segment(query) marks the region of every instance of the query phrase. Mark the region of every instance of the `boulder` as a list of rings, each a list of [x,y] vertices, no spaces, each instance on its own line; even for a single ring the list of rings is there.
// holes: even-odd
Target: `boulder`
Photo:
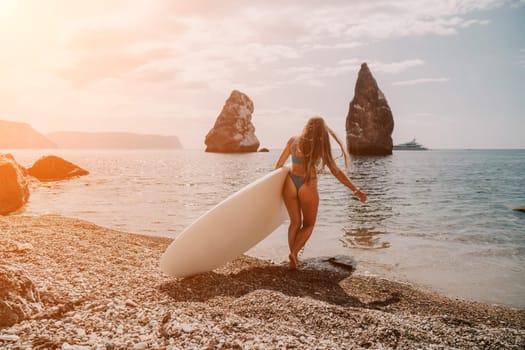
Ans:
[[[234,90],[226,102],[214,125],[205,138],[206,152],[229,153],[256,152],[260,144],[255,134],[255,129],[251,121],[254,108],[253,103],[248,96],[241,92]]]
[[[264,147],[258,150],[260,151],[257,152],[270,152],[268,148],[264,148]]]
[[[42,310],[39,293],[31,279],[20,268],[12,266],[0,265],[0,327],[9,327],[21,321]]]
[[[347,145],[349,153],[355,155],[367,155],[376,156],[391,155],[393,146],[392,135],[394,124],[393,116],[384,94],[379,88],[376,81],[366,63],[363,63],[359,72],[355,87],[354,97],[350,103],[349,110],[346,121]]]
[[[12,155],[8,154],[0,155],[0,215],[7,215],[18,210],[26,204],[29,198],[29,191],[28,182],[26,176],[26,170],[16,162]]]
[[[57,156],[49,155],[41,158],[34,163],[32,167],[28,169],[28,174],[36,178],[41,181],[57,181],[90,174],[87,170],[81,168],[76,165]]]

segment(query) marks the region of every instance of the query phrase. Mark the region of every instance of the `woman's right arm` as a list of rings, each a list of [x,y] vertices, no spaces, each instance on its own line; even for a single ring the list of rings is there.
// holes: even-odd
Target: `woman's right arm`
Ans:
[[[290,156],[291,152],[290,148],[293,143],[295,140],[295,138],[293,136],[287,143],[280,156],[277,162],[275,167],[276,169],[279,168],[283,167],[284,164],[288,158]]]
[[[335,163],[331,163],[333,164],[328,164],[328,167],[330,171],[340,182],[351,190],[360,200],[363,204],[365,202],[367,198],[366,194],[356,187],[348,178],[339,168]]]

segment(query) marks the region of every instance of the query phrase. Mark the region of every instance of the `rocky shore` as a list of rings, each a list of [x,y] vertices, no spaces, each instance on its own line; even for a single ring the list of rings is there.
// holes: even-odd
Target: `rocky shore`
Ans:
[[[249,257],[242,257],[215,271],[190,278],[178,280],[163,276],[158,267],[159,258],[171,239],[143,236],[110,230],[84,221],[56,216],[26,217],[25,216],[0,217],[0,266],[19,269],[25,273],[38,290],[40,307],[29,318],[9,327],[0,328],[0,349],[313,349],[408,348],[525,349],[525,311],[468,301],[450,299],[406,284],[360,275],[328,263],[315,269],[306,267],[298,271],[289,271],[285,264],[279,265]]]

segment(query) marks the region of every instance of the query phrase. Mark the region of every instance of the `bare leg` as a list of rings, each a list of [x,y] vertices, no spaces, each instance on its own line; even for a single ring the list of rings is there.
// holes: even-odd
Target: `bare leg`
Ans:
[[[296,239],[297,235],[301,226],[301,208],[300,210],[298,195],[297,190],[291,179],[288,176],[283,187],[283,199],[289,215],[290,219],[290,224],[288,230],[288,242],[291,253]],[[293,269],[297,268],[297,258],[291,254],[289,255],[290,263],[290,268]]]
[[[294,258],[296,265],[298,262],[298,258],[297,258],[299,251],[303,248],[310,237],[313,231],[316,220],[318,208],[319,200],[316,181],[314,180],[309,183],[302,186],[298,193],[299,205],[303,218],[302,226],[296,234],[293,244],[290,250],[290,255]]]

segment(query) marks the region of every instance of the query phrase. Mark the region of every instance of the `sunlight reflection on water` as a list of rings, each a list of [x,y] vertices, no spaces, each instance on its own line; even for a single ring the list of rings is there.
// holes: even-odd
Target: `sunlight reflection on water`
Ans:
[[[353,157],[348,174],[353,182],[368,194],[369,200],[363,205],[343,186],[328,174],[319,176],[320,202],[318,221],[314,233],[305,250],[305,256],[338,255],[353,255],[359,262],[361,271],[393,275],[469,296],[469,290],[487,290],[486,294],[477,297],[489,299],[502,295],[512,303],[525,303],[525,213],[510,210],[513,206],[525,204],[525,151],[454,151],[396,152],[391,157]],[[131,232],[174,237],[198,217],[225,198],[273,169],[280,152],[241,154],[213,154],[190,150],[167,151],[159,150],[138,151],[90,150],[52,150],[51,152],[90,170],[91,175],[67,181],[32,185],[30,201],[22,214],[35,215],[53,213],[85,219],[104,226]],[[287,256],[286,224],[250,252],[279,261]],[[39,150],[11,150],[13,154],[22,165],[28,166],[46,152]],[[507,292],[492,292],[495,281]]]

